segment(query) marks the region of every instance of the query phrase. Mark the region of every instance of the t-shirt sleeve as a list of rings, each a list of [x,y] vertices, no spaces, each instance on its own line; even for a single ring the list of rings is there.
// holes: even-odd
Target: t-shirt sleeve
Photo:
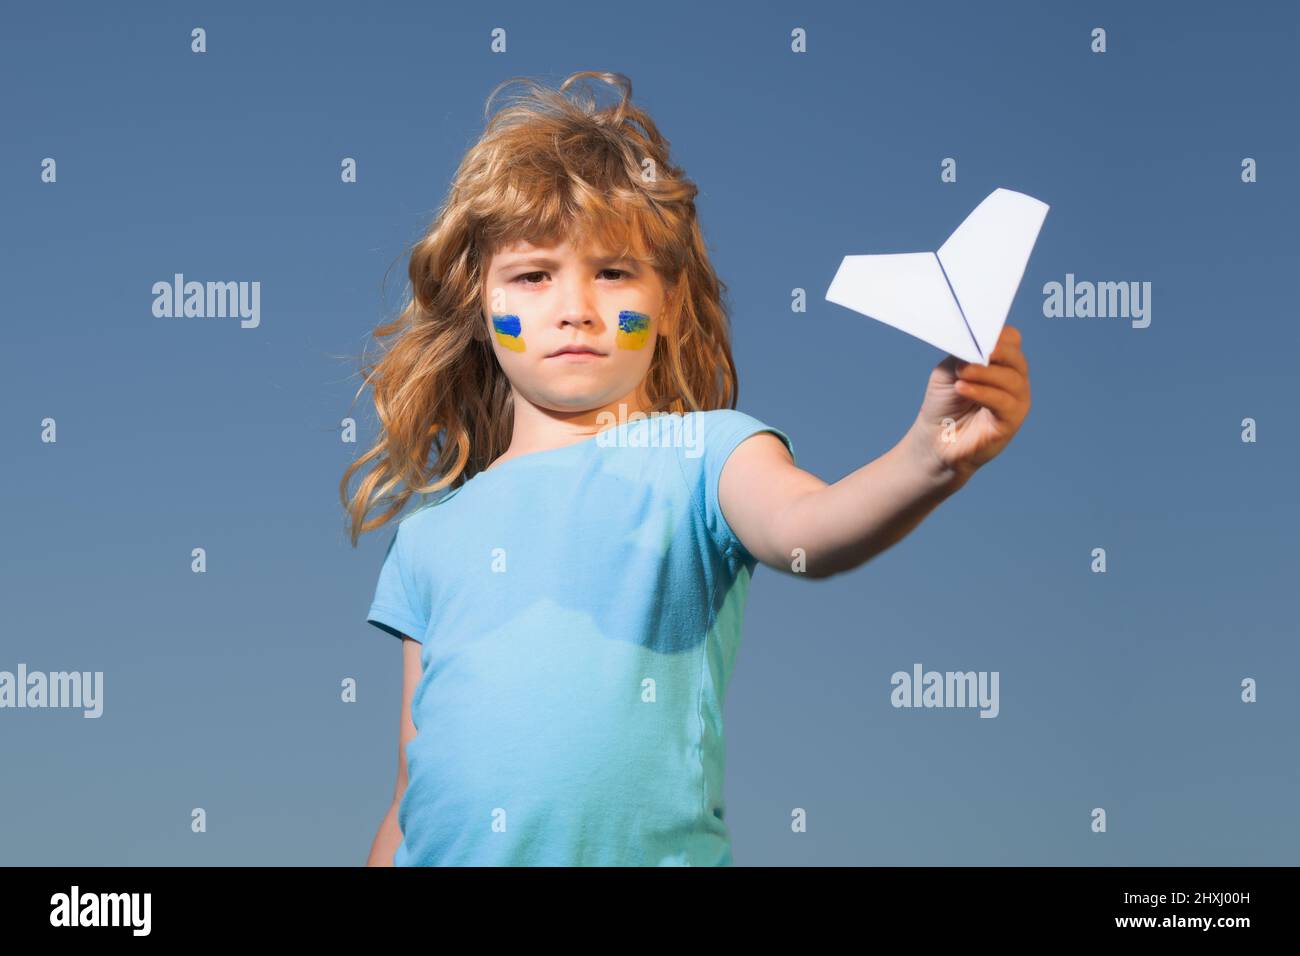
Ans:
[[[734,557],[751,566],[758,562],[735,534],[723,513],[718,496],[719,482],[725,464],[734,450],[746,439],[761,432],[770,432],[780,438],[794,458],[793,442],[786,433],[747,414],[731,409],[721,409],[700,414],[699,429],[699,492],[707,529],[724,555]]]
[[[381,567],[373,600],[366,617],[367,622],[397,637],[404,635],[423,643],[428,622],[428,610],[422,607],[410,578],[409,561],[403,537],[403,526],[400,522],[391,539]]]

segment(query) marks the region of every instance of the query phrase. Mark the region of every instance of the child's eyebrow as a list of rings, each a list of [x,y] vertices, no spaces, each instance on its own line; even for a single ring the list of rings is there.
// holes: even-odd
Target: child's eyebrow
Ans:
[[[546,269],[556,269],[562,264],[558,261],[544,256],[531,256],[519,258],[509,258],[495,265],[494,271],[511,269],[523,266],[534,266]],[[632,258],[613,255],[607,256],[588,256],[585,261],[590,265],[605,265],[618,263],[631,264],[636,263]]]

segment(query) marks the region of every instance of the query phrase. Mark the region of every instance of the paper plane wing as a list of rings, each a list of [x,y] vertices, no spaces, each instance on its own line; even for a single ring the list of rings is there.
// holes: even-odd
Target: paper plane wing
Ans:
[[[967,329],[937,258],[933,252],[903,254],[853,255],[844,257],[825,296],[829,300],[899,329],[959,358],[976,362],[982,361],[971,334]]]
[[[978,205],[939,249],[937,255],[967,323],[986,362],[1000,335],[1049,207],[1039,200],[1019,192],[998,188]]]

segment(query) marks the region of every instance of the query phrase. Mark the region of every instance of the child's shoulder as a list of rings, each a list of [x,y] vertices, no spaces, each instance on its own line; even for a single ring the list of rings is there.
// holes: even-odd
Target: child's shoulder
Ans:
[[[697,426],[704,436],[706,442],[728,447],[738,437],[766,430],[779,431],[779,430],[750,414],[730,407],[691,413],[697,417]]]
[[[697,411],[689,414],[698,416],[701,420],[723,422],[738,422],[747,423],[759,420],[753,416],[736,408],[723,407],[717,409]]]
[[[652,416],[651,423],[657,422],[660,432],[657,443],[687,449],[686,458],[697,458],[730,445],[736,436],[766,428],[763,424],[748,414],[729,408],[690,411],[683,413],[661,413],[657,416]]]
[[[719,468],[738,444],[753,435],[762,432],[771,432],[780,438],[794,456],[794,443],[785,431],[750,414],[730,407],[695,413],[699,419],[694,430],[698,435],[697,442],[703,453],[711,457],[713,467]]]
[[[397,519],[398,527],[409,524],[414,525],[419,525],[427,522],[432,516],[430,512],[454,491],[450,489],[444,489],[437,492],[420,494],[420,503],[406,514]]]
[[[750,427],[763,424],[752,416],[733,408],[720,408],[708,410],[699,410],[686,413],[686,417],[693,420],[697,427],[704,429],[712,429],[718,432],[738,428]]]

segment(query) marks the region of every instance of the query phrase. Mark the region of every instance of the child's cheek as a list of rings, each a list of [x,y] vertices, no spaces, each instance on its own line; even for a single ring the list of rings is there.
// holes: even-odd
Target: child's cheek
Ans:
[[[648,340],[650,328],[650,317],[645,314],[629,310],[624,310],[619,312],[619,322],[616,343],[618,348],[623,349],[637,350],[643,348]]]
[[[493,327],[497,341],[504,347],[513,351],[520,352],[525,352],[525,345],[521,335],[521,325],[519,317],[513,314],[494,314],[492,316]]]

